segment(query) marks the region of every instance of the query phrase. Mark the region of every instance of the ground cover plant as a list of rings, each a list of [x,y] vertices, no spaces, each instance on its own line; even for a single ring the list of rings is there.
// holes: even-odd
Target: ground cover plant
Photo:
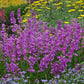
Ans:
[[[21,19],[20,13],[20,9],[17,10],[17,15],[18,25],[16,19],[14,16],[14,12],[12,11],[10,14],[10,20],[12,25],[10,26],[13,33],[13,34],[9,36],[9,35],[6,31],[6,27],[3,23],[2,26],[1,36],[2,38],[0,42],[0,66],[0,83],[3,84],[3,83],[6,84],[83,84],[84,82],[84,38],[84,32],[83,13],[81,14],[82,16],[82,20],[79,21],[77,18],[73,19],[68,19],[69,23],[66,21],[65,23],[65,20],[57,20],[57,21],[54,26],[53,24],[51,27],[50,21],[48,22],[46,22],[40,19],[39,17],[39,20],[36,12],[35,14],[35,10],[32,9],[28,10],[29,16],[28,14],[28,18],[26,16],[22,16],[22,18]],[[59,6],[57,3],[64,5],[62,3],[61,1],[60,3],[57,1],[56,5],[60,8]],[[54,2],[50,1],[48,2],[48,6]],[[79,0],[80,3],[83,4],[82,0]],[[44,7],[47,3],[47,2],[42,2],[44,3]],[[46,8],[44,11],[47,9],[48,10],[51,8],[47,7]],[[73,16],[71,17],[74,17],[74,15],[72,14]],[[28,19],[24,19],[25,17]],[[36,3],[39,2],[38,0]],[[49,17],[52,17],[52,13],[51,16]],[[72,2],[75,3],[75,1]],[[46,15],[42,16],[45,17],[45,16]],[[70,20],[72,21],[70,22],[69,20]],[[48,13],[47,11],[46,14]]]

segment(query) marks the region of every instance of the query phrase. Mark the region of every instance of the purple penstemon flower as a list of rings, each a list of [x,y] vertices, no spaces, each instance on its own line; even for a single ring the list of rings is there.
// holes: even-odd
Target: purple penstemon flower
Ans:
[[[10,15],[11,24],[12,22],[13,24],[16,23],[16,19],[14,17],[14,12],[12,11]]]
[[[74,25],[72,20],[72,24],[66,25],[64,25],[65,29],[62,28],[62,21],[58,21],[57,29],[55,28],[52,29],[50,25],[49,29],[48,30],[47,23],[48,22],[43,22],[43,26],[41,26],[42,22],[43,21],[36,21],[36,20],[35,16],[33,19],[33,16],[30,20],[29,18],[26,26],[25,24],[23,31],[21,28],[21,24],[17,25],[18,24],[15,24],[12,26],[12,30],[13,32],[17,32],[17,35],[14,34],[8,38],[8,37],[5,31],[4,25],[2,25],[3,28],[1,32],[2,40],[1,44],[3,55],[4,53],[5,57],[8,57],[10,61],[10,63],[6,62],[7,71],[10,72],[11,72],[15,75],[16,73],[20,73],[17,75],[20,75],[21,68],[20,70],[19,66],[21,65],[17,63],[19,62],[23,65],[24,62],[28,63],[28,64],[30,67],[31,68],[27,67],[26,70],[28,70],[30,72],[34,73],[39,71],[39,70],[43,72],[47,69],[45,68],[49,68],[48,65],[50,65],[50,69],[49,73],[52,74],[54,74],[56,76],[63,72],[63,71],[67,66],[67,64],[69,61],[70,63],[73,56],[73,54],[74,52],[76,56],[76,52],[79,48],[78,44],[80,43],[81,35],[82,33],[80,29],[82,27],[76,21]],[[14,14],[15,13],[11,12],[11,22],[14,23],[15,23]],[[37,70],[34,69],[34,65],[35,65],[38,64],[39,69]],[[20,11],[18,8],[18,18],[20,18]],[[32,10],[32,16],[36,14],[33,11]],[[55,54],[60,54],[62,55],[57,55]],[[67,49],[67,48],[69,48],[68,52]],[[58,61],[55,60],[57,59]],[[74,30],[73,28],[74,26]],[[66,52],[67,50],[67,54]],[[41,55],[42,53],[42,57]]]
[[[35,70],[33,69],[28,69],[28,71],[35,73]]]
[[[17,14],[18,18],[18,22],[21,23],[22,23],[22,18],[20,18],[20,9],[18,8]]]

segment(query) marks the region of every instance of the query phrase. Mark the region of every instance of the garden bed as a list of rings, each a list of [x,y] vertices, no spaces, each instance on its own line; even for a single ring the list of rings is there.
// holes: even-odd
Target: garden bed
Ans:
[[[21,11],[21,9],[17,7],[17,13],[13,11],[10,12],[10,19],[9,19],[11,24],[9,26],[12,32],[10,36],[8,35],[10,32],[9,28],[7,33],[7,30],[8,26],[2,25],[1,37],[0,46],[1,53],[0,56],[0,72],[1,82],[5,83],[18,84],[66,84],[84,84],[84,22],[84,15],[82,11],[84,11],[83,7],[84,1],[82,0],[65,1],[57,0],[54,4],[54,1],[50,0],[47,5],[47,1],[39,0],[41,1],[36,1],[29,5],[23,10],[25,11]],[[79,6],[77,10],[73,8],[76,7]],[[71,7],[69,8],[66,7]]]

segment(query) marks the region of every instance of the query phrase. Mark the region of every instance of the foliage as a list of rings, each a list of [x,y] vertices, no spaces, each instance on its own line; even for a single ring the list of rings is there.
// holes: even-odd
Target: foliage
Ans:
[[[34,11],[31,11],[31,19],[28,19],[27,24],[26,23],[23,27],[25,28],[22,28],[22,20],[20,16],[20,9],[18,9],[17,17],[18,21],[19,24],[16,24],[16,20],[14,16],[14,12],[12,11],[10,15],[10,18],[11,22],[13,25],[11,26],[12,30],[15,34],[12,34],[9,38],[6,32],[5,31],[5,27],[3,23],[2,28],[3,28],[1,32],[2,39],[1,43],[2,51],[5,56],[6,62],[7,72],[11,74],[11,76],[18,76],[18,78],[21,74],[19,73],[24,70],[24,71],[28,73],[24,75],[30,76],[29,77],[30,82],[34,83],[35,79],[37,78],[40,82],[41,83],[41,79],[46,79],[50,80],[55,74],[55,76],[61,74],[64,69],[67,69],[65,68],[71,64],[66,65],[68,64],[66,63],[71,63],[72,67],[76,65],[76,62],[73,62],[77,59],[74,59],[72,60],[73,57],[77,58],[77,50],[81,50],[84,46],[83,42],[82,42],[84,38],[83,39],[83,35],[82,37],[84,31],[83,28],[81,30],[81,26],[77,21],[77,19],[71,20],[71,24],[65,25],[67,24],[64,24],[64,28],[62,28],[62,21],[59,20],[57,26],[57,28],[52,28],[51,25],[48,29],[47,24],[47,22],[37,21],[36,19],[36,15]],[[83,46],[79,46],[80,42],[81,38],[82,39],[81,44]],[[42,26],[40,25],[43,24]],[[7,73],[6,76],[7,78]]]
[[[28,4],[23,4],[15,6],[10,6],[5,8],[5,15],[8,20],[9,24],[10,22],[10,14],[12,10],[15,14],[14,17],[15,15],[16,21],[18,24],[17,17],[17,9],[20,8],[21,12],[20,11],[21,15],[24,15],[27,11],[22,12],[24,11],[22,10],[26,9],[24,8],[28,6]]]

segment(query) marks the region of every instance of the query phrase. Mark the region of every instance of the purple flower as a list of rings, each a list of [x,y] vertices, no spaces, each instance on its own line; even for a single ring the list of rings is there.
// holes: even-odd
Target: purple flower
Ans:
[[[26,76],[22,75],[23,78],[26,78],[24,77]]]
[[[39,80],[36,78],[35,81],[36,82]]]
[[[65,70],[61,72],[63,73],[67,72],[65,71]]]
[[[21,72],[24,74],[27,72],[23,71]]]
[[[58,84],[59,83],[55,80],[53,80],[53,82],[54,84]]]
[[[12,11],[10,15],[11,24],[12,22],[13,24],[16,23],[16,19],[14,17],[14,12]]]
[[[41,79],[42,82],[47,82],[49,80]]]
[[[29,76],[26,77],[29,78]]]
[[[7,83],[14,84],[19,84],[14,81],[10,81]]]
[[[46,71],[49,67],[50,69],[48,74],[54,74],[55,76],[59,75],[59,74],[64,72],[65,68],[67,67],[67,63],[72,61],[73,54],[74,52],[76,56],[77,55],[75,51],[76,51],[80,48],[79,44],[81,39],[81,36],[83,31],[81,30],[81,26],[78,22],[77,24],[77,20],[72,21],[72,24],[64,25],[64,28],[62,28],[62,22],[63,21],[59,20],[57,25],[57,29],[55,28],[51,28],[51,25],[48,30],[47,22],[37,21],[36,22],[36,17],[32,17],[36,15],[34,11],[31,10],[32,18],[30,19],[28,19],[27,25],[15,24],[15,19],[14,16],[14,12],[11,12],[10,16],[11,18],[11,22],[14,23],[14,25],[11,26],[12,30],[13,31],[17,33],[18,34],[14,34],[9,37],[5,31],[4,25],[2,25],[3,28],[1,32],[2,41],[0,45],[1,45],[2,51],[6,60],[7,58],[11,61],[8,62],[8,59],[6,62],[6,66],[7,72],[13,73],[13,76],[17,75],[18,72],[18,76],[22,74],[20,73],[21,69],[19,67],[23,68],[21,67],[24,66],[24,62],[28,64],[30,66],[28,67],[25,68],[30,72],[33,73],[40,71],[42,72]],[[18,20],[22,20],[20,18],[20,9],[18,9]],[[33,67],[35,66],[37,65],[39,66],[35,68],[39,69],[37,70]],[[21,29],[23,25],[24,29]],[[60,54],[59,56],[56,54]],[[72,73],[74,72],[70,72],[68,73]],[[42,22],[42,27],[41,25]],[[67,50],[68,48],[68,52]],[[21,66],[20,65],[21,63]],[[29,68],[30,67],[30,70]],[[25,72],[24,73],[25,75]]]
[[[64,84],[65,83],[68,81],[64,80]]]
[[[14,80],[18,80],[19,78],[18,77],[14,77]]]
[[[35,16],[36,15],[34,11],[32,9],[31,11],[31,17]]]
[[[18,18],[18,22],[21,23],[22,23],[22,18],[20,18],[20,9],[18,8],[17,14]]]
[[[59,19],[57,26],[58,29],[61,29],[62,25],[61,23],[64,23],[60,20]]]
[[[35,73],[35,70],[33,69],[28,69],[29,72],[31,72]]]
[[[13,79],[11,78],[7,78],[6,82],[7,81],[11,81]]]
[[[84,68],[81,68],[81,69],[83,72]]]
[[[24,82],[28,82],[29,81],[25,79]]]
[[[76,52],[74,55],[77,56]]]
[[[68,76],[71,74],[66,74]]]
[[[61,76],[59,75],[58,75],[53,78],[59,78]]]

